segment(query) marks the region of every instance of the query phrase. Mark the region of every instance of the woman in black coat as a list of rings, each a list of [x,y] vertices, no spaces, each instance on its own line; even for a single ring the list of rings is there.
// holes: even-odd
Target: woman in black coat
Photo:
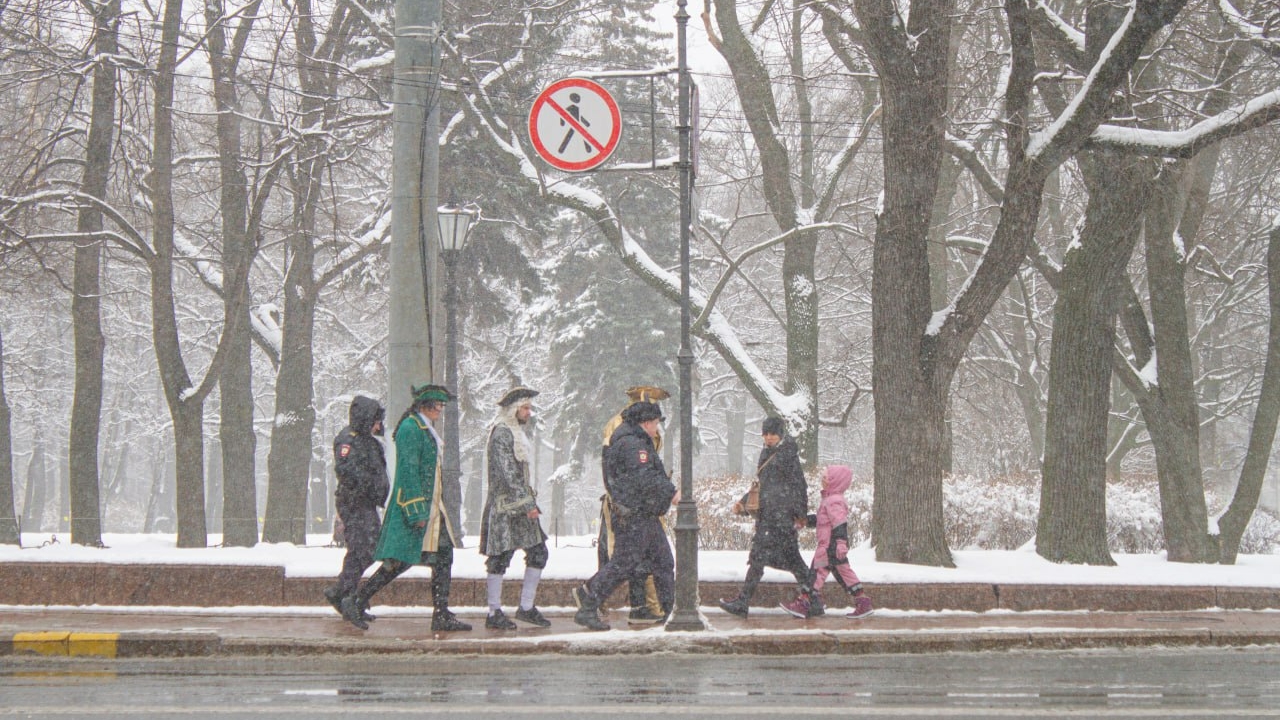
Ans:
[[[807,488],[795,441],[786,435],[782,418],[770,417],[765,419],[762,428],[763,446],[757,467],[759,490],[759,507],[749,557],[749,567],[738,597],[730,601],[720,600],[719,605],[725,611],[741,617],[747,617],[750,602],[766,566],[792,572],[800,586],[800,592],[812,595],[810,568],[801,556],[798,544],[798,530],[807,524]],[[821,614],[820,603],[813,614]]]

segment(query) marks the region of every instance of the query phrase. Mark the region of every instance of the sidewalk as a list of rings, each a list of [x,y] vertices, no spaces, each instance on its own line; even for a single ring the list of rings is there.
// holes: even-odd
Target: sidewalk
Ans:
[[[701,582],[698,589],[706,630],[679,633],[652,626],[627,627],[625,610],[609,612],[610,632],[592,633],[573,624],[571,590],[581,579],[544,579],[538,592],[539,605],[553,624],[549,629],[528,628],[510,632],[484,630],[485,580],[455,576],[451,600],[456,612],[477,629],[461,633],[434,633],[430,630],[429,577],[404,575],[376,597],[374,611],[382,617],[364,632],[338,618],[321,594],[332,577],[293,577],[279,566],[0,562],[0,657],[32,653],[69,656],[134,657],[356,653],[456,654],[597,654],[662,652],[791,655],[1150,646],[1237,646],[1280,643],[1280,588],[1229,585],[1067,584],[988,582],[866,582],[877,615],[858,621],[844,619],[848,597],[833,586],[825,592],[827,616],[808,620],[795,619],[776,606],[795,592],[793,583],[762,582],[747,620],[719,611],[715,599],[736,596],[739,582]],[[502,600],[509,613],[519,598],[520,579],[507,579]],[[608,602],[615,609],[626,603],[623,587]]]
[[[28,654],[126,658],[139,657],[354,654],[583,654],[711,653],[767,655],[909,653],[1026,649],[1066,649],[1151,646],[1236,646],[1280,644],[1280,611],[1102,612],[923,612],[883,611],[862,620],[848,620],[840,613],[799,621],[778,609],[755,609],[747,620],[710,608],[702,608],[706,631],[679,632],[653,626],[627,626],[625,610],[608,613],[613,630],[593,633],[573,624],[571,608],[542,608],[553,627],[544,630],[522,624],[518,631],[485,630],[482,608],[457,608],[459,616],[476,627],[471,632],[435,633],[430,630],[430,612],[424,608],[376,608],[380,616],[366,632],[353,627],[330,610],[249,607],[237,609],[5,607],[0,615],[0,656]]]

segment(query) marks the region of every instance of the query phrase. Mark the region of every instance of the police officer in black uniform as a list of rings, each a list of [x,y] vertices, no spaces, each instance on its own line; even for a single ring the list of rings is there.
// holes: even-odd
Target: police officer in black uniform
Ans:
[[[662,464],[653,440],[658,433],[662,415],[656,403],[641,401],[628,406],[623,413],[623,424],[614,431],[604,458],[606,474],[611,480],[610,493],[616,521],[614,552],[607,564],[582,586],[573,591],[578,607],[574,622],[593,630],[607,630],[610,626],[599,618],[599,605],[622,583],[633,577],[642,566],[652,573],[660,604],[665,614],[670,612],[674,599],[674,558],[660,519],[678,499],[678,493]]]
[[[336,509],[343,526],[347,550],[337,584],[325,589],[324,594],[329,603],[340,613],[343,598],[355,591],[360,577],[374,563],[374,552],[381,528],[378,510],[385,505],[390,491],[390,485],[382,442],[378,439],[383,433],[384,408],[374,399],[358,395],[353,398],[349,411],[349,424],[335,437],[333,445],[335,469],[339,482],[336,492]],[[365,612],[363,618],[370,621],[374,617]]]

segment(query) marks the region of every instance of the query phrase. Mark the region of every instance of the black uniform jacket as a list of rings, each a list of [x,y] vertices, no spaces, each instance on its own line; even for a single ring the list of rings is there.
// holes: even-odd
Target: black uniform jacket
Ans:
[[[637,423],[625,422],[615,430],[605,453],[606,475],[609,480],[609,490],[616,510],[622,515],[635,514],[652,517],[661,517],[668,511],[676,490],[667,473],[650,437]]]
[[[352,403],[349,414],[349,424],[335,437],[333,445],[336,475],[340,481],[335,495],[340,502],[366,502],[376,507],[381,507],[386,503],[390,490],[390,486],[383,445],[371,432],[374,423],[383,419],[384,411],[378,401],[362,396],[357,396]]]

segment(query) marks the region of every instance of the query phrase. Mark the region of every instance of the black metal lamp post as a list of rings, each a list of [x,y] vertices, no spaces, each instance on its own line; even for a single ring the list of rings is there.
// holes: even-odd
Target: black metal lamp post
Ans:
[[[437,218],[440,252],[446,271],[446,370],[445,384],[453,394],[458,392],[457,346],[457,296],[456,263],[472,224],[478,213],[474,208],[461,206],[451,199],[446,205],[437,209]],[[446,438],[443,459],[442,478],[446,491],[460,493],[459,407],[457,402],[446,403],[444,415],[445,421],[444,433]]]
[[[681,344],[678,354],[680,392],[680,441],[681,499],[677,506],[675,533],[676,555],[676,594],[673,614],[665,628],[669,630],[704,630],[705,626],[699,613],[697,551],[699,527],[693,485],[692,365],[694,361],[690,340],[691,324],[690,297],[690,241],[692,217],[692,178],[693,170],[691,140],[692,89],[687,60],[686,33],[689,16],[686,8],[687,0],[678,0],[676,13],[678,53],[679,154],[681,314]]]

